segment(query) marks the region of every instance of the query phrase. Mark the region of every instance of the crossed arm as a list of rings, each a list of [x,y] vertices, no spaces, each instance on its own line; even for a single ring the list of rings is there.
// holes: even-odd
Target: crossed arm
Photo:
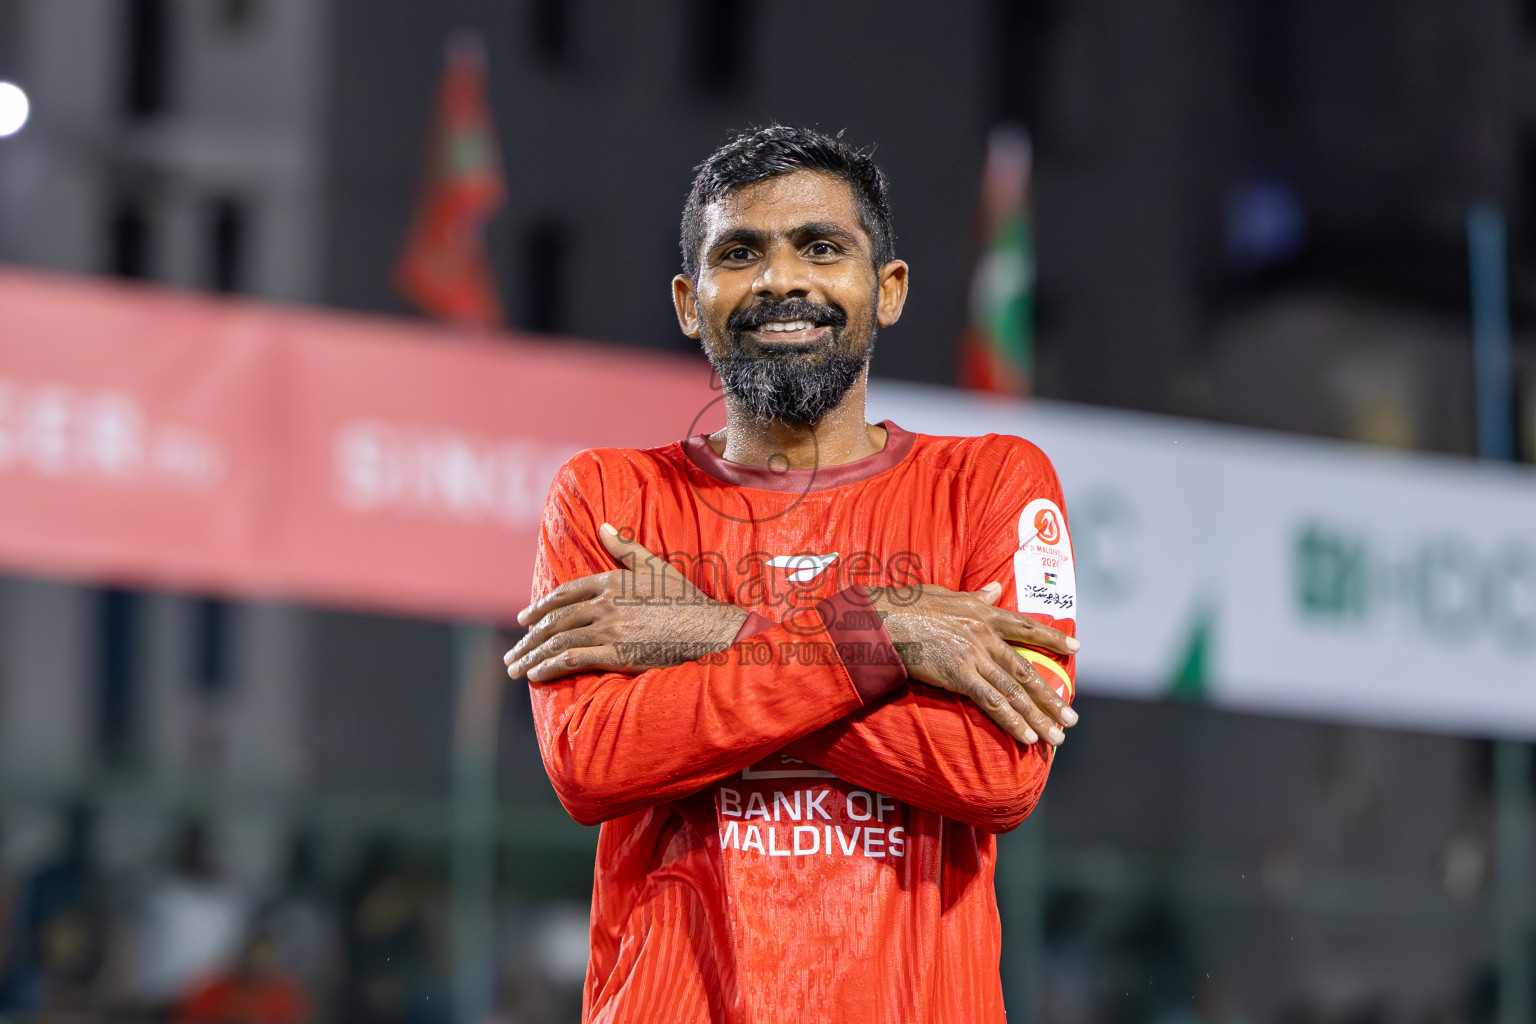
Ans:
[[[709,598],[645,548],[604,525],[599,532],[606,554],[625,568],[575,577],[545,593],[518,618],[531,630],[506,657],[510,676],[532,681],[542,749],[557,790],[577,820],[598,821],[689,794],[780,749],[865,786],[985,830],[1004,831],[1017,825],[1033,806],[1047,774],[1052,750],[1077,717],[1068,704],[1005,640],[1046,651],[1065,662],[1078,647],[1075,640],[1022,615],[995,607],[1000,587],[965,594],[930,586],[900,593],[872,587],[860,592],[880,613],[905,669],[883,676],[840,664],[784,665],[775,656],[787,641],[837,642],[833,616],[823,607],[819,623],[774,626],[738,640],[747,612]],[[657,655],[636,665],[635,649]],[[907,677],[928,686],[904,686]]]

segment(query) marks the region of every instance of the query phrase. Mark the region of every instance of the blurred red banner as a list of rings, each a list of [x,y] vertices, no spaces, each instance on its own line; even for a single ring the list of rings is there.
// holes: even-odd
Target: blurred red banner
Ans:
[[[707,364],[700,358],[501,336],[489,342],[410,322],[220,300],[89,279],[0,270],[0,568],[144,586],[243,594],[438,616],[507,619],[527,602],[542,499],[559,464],[580,449],[602,445],[651,446],[719,425]]]

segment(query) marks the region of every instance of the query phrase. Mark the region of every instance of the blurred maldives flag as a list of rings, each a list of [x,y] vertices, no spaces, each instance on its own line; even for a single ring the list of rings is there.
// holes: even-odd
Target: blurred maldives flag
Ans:
[[[486,94],[485,48],[481,38],[468,33],[455,36],[449,43],[446,73],[440,86],[423,190],[407,242],[395,271],[395,282],[412,302],[428,314],[453,323],[479,327],[499,326],[503,319],[490,268],[485,239],[485,225],[505,201],[506,188]]]
[[[958,384],[975,390],[1023,396],[1031,392],[1033,369],[1033,302],[1035,267],[1028,210],[1032,157],[1028,135],[1015,125],[999,125],[990,134],[983,173],[979,209],[979,254],[971,282],[967,323],[961,338]]]

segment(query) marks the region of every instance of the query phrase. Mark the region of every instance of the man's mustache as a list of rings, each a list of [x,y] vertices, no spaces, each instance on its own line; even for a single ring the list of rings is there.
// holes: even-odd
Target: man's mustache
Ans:
[[[770,322],[781,321],[807,320],[819,325],[826,325],[838,330],[846,326],[848,319],[846,312],[838,305],[817,303],[804,299],[792,299],[776,302],[759,302],[746,309],[733,312],[727,319],[726,328],[734,334],[758,329]]]

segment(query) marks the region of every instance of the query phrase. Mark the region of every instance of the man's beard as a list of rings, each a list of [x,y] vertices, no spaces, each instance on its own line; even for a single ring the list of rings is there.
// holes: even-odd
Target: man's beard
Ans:
[[[840,306],[817,304],[801,298],[773,303],[761,303],[731,314],[726,323],[724,345],[715,344],[706,327],[704,350],[721,379],[725,392],[762,424],[776,421],[798,427],[813,426],[841,402],[867,367],[872,354],[875,332],[873,315],[866,340],[847,336],[848,316]],[[770,321],[807,320],[830,327],[829,338],[808,347],[765,346],[747,333]]]

